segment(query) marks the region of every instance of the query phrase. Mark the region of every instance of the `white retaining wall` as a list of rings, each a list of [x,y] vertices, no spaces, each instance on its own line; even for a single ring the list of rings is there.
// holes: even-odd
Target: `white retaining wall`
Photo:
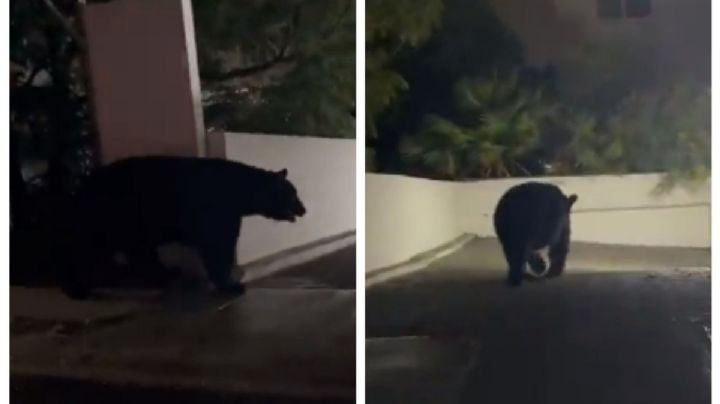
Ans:
[[[355,162],[356,156],[354,139],[342,139],[256,134],[225,133],[214,135],[223,137],[219,142],[226,158],[271,170],[288,169],[288,178],[296,187],[300,197],[307,209],[307,214],[294,223],[276,222],[260,217],[247,218],[243,220],[238,248],[238,264],[243,264],[295,247],[354,230],[356,225],[355,206]],[[210,137],[210,149],[214,150],[216,141]]]
[[[384,175],[366,174],[366,181],[365,212],[366,230],[366,269],[375,269],[402,262],[417,253],[426,251],[448,242],[459,234],[453,209],[455,184],[451,183],[407,177]]]
[[[366,174],[366,272],[403,262],[415,255],[441,245],[464,233],[470,233],[482,236],[495,236],[491,217],[498,199],[511,186],[531,179],[521,178],[467,182],[443,182],[394,175]],[[537,180],[558,184],[567,194],[576,193],[580,198],[573,208],[572,221],[572,240],[596,243],[655,246],[710,247],[710,182],[701,185],[691,191],[678,186],[667,194],[657,194],[653,192],[661,177],[658,173],[641,175],[566,177],[544,178]]]

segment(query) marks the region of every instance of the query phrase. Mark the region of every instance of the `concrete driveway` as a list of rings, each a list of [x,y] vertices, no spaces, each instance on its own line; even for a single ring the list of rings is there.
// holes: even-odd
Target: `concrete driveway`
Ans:
[[[251,283],[246,294],[239,298],[231,299],[203,294],[180,293],[136,295],[120,292],[107,294],[102,301],[71,302],[54,289],[13,287],[11,291],[11,391],[13,402],[35,403],[120,402],[226,403],[233,402],[355,402],[355,250],[353,246],[268,278]]]
[[[566,276],[552,280],[528,283],[517,289],[509,289],[503,283],[504,265],[495,240],[475,240],[458,252],[436,262],[429,268],[370,288],[367,292],[367,396],[370,403],[494,403],[502,404],[569,403],[659,404],[710,402],[710,279],[708,250],[643,248],[583,245],[574,246]]]

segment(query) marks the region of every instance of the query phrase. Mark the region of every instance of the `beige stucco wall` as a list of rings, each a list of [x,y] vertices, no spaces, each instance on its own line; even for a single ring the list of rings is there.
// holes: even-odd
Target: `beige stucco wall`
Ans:
[[[83,15],[89,50],[89,62],[94,108],[98,126],[101,156],[104,162],[110,162],[126,156],[158,154],[193,156],[204,155],[203,126],[191,4],[191,0],[116,0],[102,4],[85,5]]]
[[[481,236],[494,236],[492,216],[496,204],[502,194],[511,186],[531,179],[513,179],[455,183],[396,176],[368,174],[366,180],[366,272],[403,262],[415,255],[441,245],[464,233],[469,233]],[[572,217],[573,240],[607,244],[658,246],[710,247],[710,187],[709,182],[692,191],[678,187],[668,193],[658,195],[653,192],[660,179],[659,174],[544,178],[540,180],[557,184],[567,193],[577,193],[580,199],[574,207]]]
[[[657,194],[653,192],[660,179],[660,175],[648,174],[643,175],[571,177],[546,178],[540,180],[556,184],[566,193],[576,193],[580,198],[573,208],[573,240],[611,244],[692,247],[710,247],[710,188],[709,183],[693,192],[679,186],[667,194]],[[509,187],[527,180],[511,179],[460,184],[456,195],[459,230],[485,236],[495,236],[492,224],[492,214],[499,198]]]
[[[365,218],[366,270],[376,269],[399,263],[418,253],[426,251],[444,244],[459,234],[454,210],[455,184],[401,176],[374,174],[366,174]]]
[[[257,134],[225,133],[224,146],[226,158],[272,170],[289,169],[288,179],[296,186],[300,197],[307,209],[307,214],[294,223],[276,222],[260,217],[252,217],[243,220],[237,252],[238,263],[243,264],[294,247],[310,243],[328,237],[354,230],[356,225],[355,207],[356,203],[355,182],[356,141],[352,139],[338,139]]]

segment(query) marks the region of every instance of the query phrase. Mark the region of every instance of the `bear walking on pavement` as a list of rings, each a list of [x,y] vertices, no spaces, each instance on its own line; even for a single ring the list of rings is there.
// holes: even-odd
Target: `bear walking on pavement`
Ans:
[[[496,234],[501,244],[509,267],[507,281],[510,286],[517,286],[521,284],[526,264],[529,264],[531,271],[538,276],[546,275],[550,277],[559,276],[564,270],[570,242],[570,210],[578,198],[575,194],[567,196],[556,186],[552,184],[536,182],[528,182],[510,188],[499,200],[494,215],[494,225]],[[549,268],[538,251],[549,248]]]
[[[124,253],[132,267],[160,267],[157,248],[163,244],[178,243],[195,249],[202,259],[208,277],[219,291],[237,294],[244,292],[244,286],[232,277],[236,246],[242,217],[260,215],[273,220],[293,222],[305,214],[306,210],[293,185],[287,178],[287,169],[276,172],[222,159],[148,156],[124,159],[101,168],[91,174],[71,200],[68,214],[63,218],[62,239],[58,246],[64,259],[60,267],[60,282],[66,294],[74,298],[86,298],[93,287],[93,278],[97,277],[108,257],[119,252]]]

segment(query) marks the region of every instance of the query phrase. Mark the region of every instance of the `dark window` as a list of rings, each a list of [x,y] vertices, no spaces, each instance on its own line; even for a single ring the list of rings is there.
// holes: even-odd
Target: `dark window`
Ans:
[[[622,6],[622,0],[597,0],[598,12],[598,17],[606,19],[614,19],[621,18],[623,13]]]
[[[626,0],[625,11],[626,17],[631,18],[638,18],[645,17],[651,14],[651,0]]]

